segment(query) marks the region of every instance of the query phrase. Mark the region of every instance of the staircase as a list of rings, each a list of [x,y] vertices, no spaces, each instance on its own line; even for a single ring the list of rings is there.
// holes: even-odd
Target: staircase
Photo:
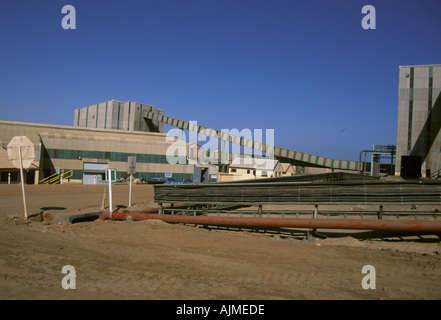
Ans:
[[[65,171],[63,168],[61,171],[47,177],[39,181],[40,184],[57,184],[61,182],[61,176],[63,177],[63,181],[65,179],[67,179],[73,176],[73,170],[69,170]]]

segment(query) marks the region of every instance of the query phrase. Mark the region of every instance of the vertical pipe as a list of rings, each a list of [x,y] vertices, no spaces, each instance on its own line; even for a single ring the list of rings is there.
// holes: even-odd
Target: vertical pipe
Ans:
[[[110,214],[112,215],[113,210],[112,201],[112,182],[111,171],[112,170],[108,169],[109,188],[109,204]]]
[[[105,188],[103,192],[103,197],[101,209],[104,209],[105,207],[106,199],[107,191]]]
[[[366,174],[367,168],[367,152],[365,152],[364,167],[363,174]]]
[[[383,216],[383,205],[380,205],[378,216],[378,220],[379,218],[381,220]]]
[[[131,206],[132,200],[132,174],[130,174],[129,191],[129,207]]]
[[[318,215],[318,205],[315,205],[315,207],[313,217],[314,218],[316,219]]]

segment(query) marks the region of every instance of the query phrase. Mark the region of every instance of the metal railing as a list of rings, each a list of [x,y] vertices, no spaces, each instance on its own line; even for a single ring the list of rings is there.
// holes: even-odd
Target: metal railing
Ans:
[[[441,177],[441,169],[438,170],[432,174],[431,174],[430,178],[433,179],[437,179]]]
[[[60,172],[57,172],[39,181],[40,184],[54,184],[61,183],[61,179],[67,179],[73,176],[73,170],[69,170],[65,171],[63,168]]]

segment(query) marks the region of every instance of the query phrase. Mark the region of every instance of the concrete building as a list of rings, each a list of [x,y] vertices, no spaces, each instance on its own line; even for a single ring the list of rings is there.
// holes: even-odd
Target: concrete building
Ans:
[[[441,65],[415,65],[413,66],[400,66],[399,71],[398,114],[397,139],[396,152],[396,163],[395,170],[397,175],[406,175],[410,171],[419,171],[424,176],[430,176],[440,169],[441,133],[440,134],[441,122]]]
[[[186,156],[175,164],[169,164],[166,157],[167,150],[174,142],[167,138],[167,134],[154,132],[140,132],[134,131],[52,125],[6,121],[0,121],[0,159],[1,183],[7,183],[9,174],[13,175],[11,182],[19,181],[18,169],[13,168],[7,157],[6,147],[14,136],[26,136],[34,143],[35,153],[35,160],[27,171],[26,178],[26,183],[36,183],[56,172],[65,171],[70,171],[72,175],[68,180],[86,184],[99,183],[104,180],[105,169],[117,169],[117,178],[127,177],[127,162],[129,156],[136,156],[137,172],[134,176],[143,179],[148,179],[154,177],[164,177],[166,172],[175,180],[192,179],[193,173],[193,165],[189,165]]]
[[[276,177],[282,177],[283,168],[279,160],[273,159],[262,159],[250,158],[238,157],[233,160],[229,166],[229,170],[228,174],[219,174],[220,180],[223,181],[231,181],[253,179],[258,179]]]
[[[78,127],[95,128],[147,132],[163,132],[163,123],[158,121],[153,121],[147,118],[147,111],[161,116],[165,112],[151,105],[143,104],[131,101],[123,102],[115,100],[110,100],[104,102],[77,109],[74,112],[74,126]]]

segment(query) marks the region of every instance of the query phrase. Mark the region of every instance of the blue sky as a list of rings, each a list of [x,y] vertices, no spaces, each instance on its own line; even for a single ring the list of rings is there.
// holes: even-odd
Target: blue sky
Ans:
[[[373,144],[396,144],[398,97],[398,74],[400,65],[441,64],[440,18],[441,4],[440,0],[309,0],[163,0],[159,1],[139,0],[114,1],[110,0],[15,0],[0,2],[0,120],[73,125],[73,109],[112,99],[150,104],[164,110],[166,115],[217,129],[274,129],[276,146],[338,159],[358,160],[359,151],[371,148]],[[76,10],[76,30],[64,30],[60,24],[64,16],[61,12],[64,5],[73,5]],[[364,5],[373,5],[376,10],[376,30],[364,30],[360,24],[364,16],[361,11]]]

